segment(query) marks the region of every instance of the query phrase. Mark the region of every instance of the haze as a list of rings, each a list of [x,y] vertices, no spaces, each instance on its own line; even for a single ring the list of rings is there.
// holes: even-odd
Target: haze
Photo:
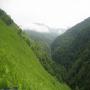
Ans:
[[[37,29],[39,31],[47,32],[48,30],[49,29],[45,26],[41,26],[34,23],[37,23],[44,24],[50,27],[55,28],[63,28],[66,29],[73,26],[74,25],[80,22],[84,19],[90,16],[90,0],[0,0],[0,8],[4,9],[14,20],[21,28],[26,29],[34,29],[32,30]],[[62,30],[64,29],[60,29]]]

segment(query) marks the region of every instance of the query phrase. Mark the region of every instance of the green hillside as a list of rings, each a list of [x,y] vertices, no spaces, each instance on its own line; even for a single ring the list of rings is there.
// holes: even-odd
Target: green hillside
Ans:
[[[10,17],[6,15],[6,13],[1,10],[0,11],[0,89],[2,89],[6,90],[8,88],[12,88],[12,90],[44,90],[71,90],[65,84],[61,84],[57,81],[43,69],[42,65],[39,62],[37,58],[26,42],[22,37],[20,33],[21,31],[19,27],[14,23]]]
[[[74,90],[90,90],[90,18],[87,18],[87,19],[73,27],[66,32],[60,36],[53,42],[52,47],[52,56],[55,62],[60,64],[64,66],[67,70],[66,76],[65,78],[67,82],[73,89]]]

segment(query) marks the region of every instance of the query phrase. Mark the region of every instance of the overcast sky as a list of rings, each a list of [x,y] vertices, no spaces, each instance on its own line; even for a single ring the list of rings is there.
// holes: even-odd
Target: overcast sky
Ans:
[[[65,28],[65,29],[69,27],[71,27],[77,23],[90,16],[90,0],[0,0],[0,8],[3,8],[14,20],[17,24],[23,28],[30,28],[37,29],[38,27],[38,30],[48,31],[48,29],[46,27],[35,24],[38,23],[45,24],[47,25],[54,28]]]

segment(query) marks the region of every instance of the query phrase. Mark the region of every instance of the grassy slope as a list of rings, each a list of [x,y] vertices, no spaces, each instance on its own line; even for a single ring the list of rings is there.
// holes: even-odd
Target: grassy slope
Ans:
[[[69,89],[66,85],[58,83],[58,82],[54,80],[56,79],[54,79],[44,70],[31,50],[24,40],[17,34],[17,27],[14,25],[7,26],[1,19],[0,21],[0,88],[11,87],[19,87],[19,89],[28,90],[69,90]]]

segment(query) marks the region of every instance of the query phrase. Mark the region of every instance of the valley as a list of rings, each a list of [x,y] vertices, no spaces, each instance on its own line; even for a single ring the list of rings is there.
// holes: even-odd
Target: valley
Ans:
[[[56,36],[51,42],[49,38],[50,38],[48,34],[48,37],[46,34],[47,39],[45,39],[45,33],[39,33],[39,35],[38,36],[38,32],[33,32],[33,34],[32,35],[32,31],[25,31],[25,32],[29,37],[31,39],[35,42],[33,44],[31,41],[31,47],[33,47],[32,50],[34,50],[35,53],[39,59],[41,63],[44,67],[52,76],[56,77],[56,79],[60,82],[66,82],[72,89],[73,90],[89,90],[90,88],[89,86],[90,82],[90,75],[89,71],[90,67],[90,48],[90,18],[88,18],[83,21],[69,29],[64,33],[61,35],[56,35]],[[52,37],[54,35],[52,34],[51,34]],[[50,42],[52,43],[47,43]],[[84,79],[84,83],[83,81]]]
[[[67,31],[60,35],[57,33],[50,32],[48,33],[42,32],[42,33],[30,30],[23,30],[17,25],[15,23],[11,18],[10,16],[6,14],[3,10],[0,10],[0,89],[3,90],[7,90],[7,88],[9,88],[8,90],[15,90],[12,88],[16,88],[16,90],[90,90],[90,18],[88,18],[69,29]]]

